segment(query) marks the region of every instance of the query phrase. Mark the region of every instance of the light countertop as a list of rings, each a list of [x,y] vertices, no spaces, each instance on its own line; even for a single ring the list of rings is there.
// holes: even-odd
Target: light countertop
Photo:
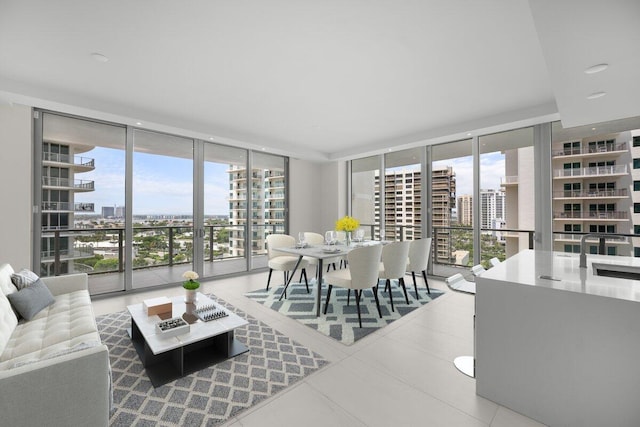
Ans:
[[[613,264],[640,268],[640,258],[617,256],[587,255],[587,268],[579,268],[579,255],[557,252],[525,250],[509,258],[500,264],[488,270],[482,274],[482,278],[522,285],[539,287],[626,300],[640,303],[640,281],[636,280],[597,276],[593,272],[592,263]]]

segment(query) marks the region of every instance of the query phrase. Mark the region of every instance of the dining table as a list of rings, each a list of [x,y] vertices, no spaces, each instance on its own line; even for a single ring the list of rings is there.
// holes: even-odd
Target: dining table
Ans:
[[[320,317],[322,284],[323,278],[323,260],[345,255],[349,252],[357,247],[374,244],[380,244],[380,241],[364,241],[366,242],[352,243],[349,245],[344,244],[330,245],[304,245],[306,246],[297,245],[293,247],[285,247],[273,248],[277,251],[298,256],[298,260],[287,281],[279,299],[281,300],[285,293],[294,275],[304,256],[315,258],[318,260],[317,269],[316,304],[316,317]]]

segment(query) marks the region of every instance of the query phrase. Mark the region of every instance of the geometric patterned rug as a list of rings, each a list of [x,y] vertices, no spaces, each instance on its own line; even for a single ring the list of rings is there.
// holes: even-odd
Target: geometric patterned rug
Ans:
[[[309,287],[312,292],[308,293],[304,284],[292,282],[287,290],[287,299],[278,300],[283,289],[282,285],[273,287],[268,290],[261,289],[245,294],[245,296],[297,321],[346,345],[350,345],[362,338],[402,317],[442,295],[442,291],[435,289],[431,289],[431,294],[427,294],[425,287],[419,289],[420,299],[415,299],[413,286],[407,288],[409,304],[406,303],[402,288],[394,281],[391,286],[395,312],[391,312],[391,307],[387,293],[383,292],[385,281],[380,281],[378,294],[382,318],[378,314],[372,289],[364,289],[360,303],[362,323],[362,328],[359,327],[357,311],[354,295],[351,291],[350,304],[347,306],[347,289],[337,287],[333,288],[327,314],[323,314],[324,306],[326,298],[327,286],[323,286],[321,300],[322,304],[320,317],[315,316],[315,285]]]
[[[250,348],[248,352],[240,355],[154,389],[149,379],[127,332],[131,320],[127,311],[100,316],[96,319],[102,341],[108,346],[112,371],[113,393],[113,405],[110,418],[110,426],[211,426],[218,425],[259,402],[281,391],[329,363],[322,357],[265,324],[220,299],[213,297],[218,302],[249,322],[246,326],[235,330],[235,338]]]

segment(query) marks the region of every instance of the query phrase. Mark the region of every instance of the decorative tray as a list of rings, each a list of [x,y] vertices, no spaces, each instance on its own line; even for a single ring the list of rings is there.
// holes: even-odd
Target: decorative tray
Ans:
[[[185,320],[180,317],[175,317],[156,323],[156,333],[163,337],[171,337],[190,332],[190,326]]]
[[[219,319],[228,316],[228,313],[224,309],[220,308],[213,304],[203,306],[196,309],[195,312],[199,319],[206,322]]]

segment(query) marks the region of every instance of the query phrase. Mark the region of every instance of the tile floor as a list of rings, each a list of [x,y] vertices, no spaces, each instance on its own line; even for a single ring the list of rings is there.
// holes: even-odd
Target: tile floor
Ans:
[[[244,293],[266,286],[266,273],[256,273],[243,276],[204,282],[202,291],[216,295],[312,349],[331,361],[330,365],[309,376],[299,383],[229,420],[225,425],[229,427],[274,426],[478,426],[506,427],[537,426],[541,424],[476,395],[475,380],[458,372],[451,361],[457,356],[473,354],[473,328],[474,296],[450,292],[442,281],[430,280],[430,286],[447,291],[443,296],[386,327],[349,346],[345,346],[331,339],[244,297]],[[180,286],[124,295],[94,299],[94,310],[97,315],[123,310],[128,305],[156,296],[172,296],[182,293]]]

